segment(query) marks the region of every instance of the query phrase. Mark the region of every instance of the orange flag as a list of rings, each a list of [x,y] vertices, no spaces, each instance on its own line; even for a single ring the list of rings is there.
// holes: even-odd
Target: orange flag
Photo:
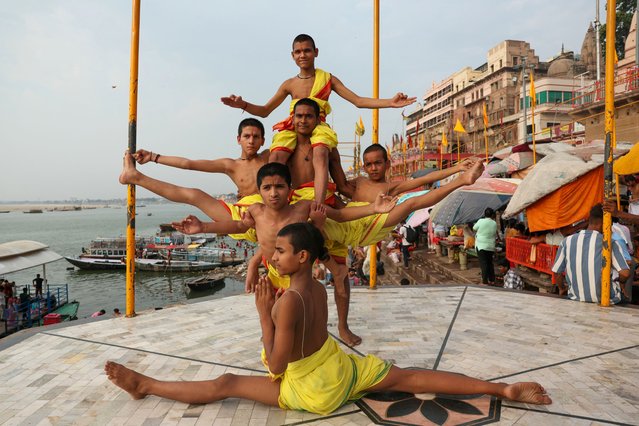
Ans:
[[[532,72],[530,74],[530,88],[529,95],[531,99],[531,106],[533,109],[536,105],[536,97],[534,80]]]

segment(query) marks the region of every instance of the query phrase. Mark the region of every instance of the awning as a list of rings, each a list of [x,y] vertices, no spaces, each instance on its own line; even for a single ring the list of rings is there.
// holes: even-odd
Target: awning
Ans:
[[[603,165],[579,177],[577,180],[563,186],[525,208],[530,232],[558,229],[588,218],[591,207],[603,201]]]
[[[613,169],[615,173],[622,175],[628,175],[632,174],[639,173],[639,142],[637,142],[627,154],[617,160],[614,161]]]
[[[61,255],[48,248],[45,244],[34,241],[23,240],[4,243],[0,244],[0,275],[7,274],[29,268],[35,267],[62,259]]]

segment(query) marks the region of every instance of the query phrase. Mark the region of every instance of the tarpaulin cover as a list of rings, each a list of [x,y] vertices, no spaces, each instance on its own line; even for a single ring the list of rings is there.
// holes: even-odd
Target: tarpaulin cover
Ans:
[[[487,206],[496,210],[506,205],[511,198],[511,194],[500,194],[486,191],[466,190],[457,190],[452,193],[436,204],[432,211],[430,216],[433,223],[440,224],[449,227],[453,225],[473,222],[484,216],[484,212]]]
[[[526,208],[529,230],[533,232],[556,229],[572,224],[588,217],[591,207],[603,201],[603,165],[580,177],[576,180],[559,188]]]

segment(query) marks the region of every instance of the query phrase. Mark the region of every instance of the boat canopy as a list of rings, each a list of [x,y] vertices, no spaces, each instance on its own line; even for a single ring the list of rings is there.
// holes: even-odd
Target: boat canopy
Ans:
[[[22,240],[10,242],[0,244],[0,276],[6,274],[42,265],[62,259],[64,257],[50,249],[47,245],[34,241]]]

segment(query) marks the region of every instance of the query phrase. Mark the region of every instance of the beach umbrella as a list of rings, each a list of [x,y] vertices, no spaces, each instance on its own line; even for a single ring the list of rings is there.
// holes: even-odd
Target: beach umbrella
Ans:
[[[411,226],[415,227],[421,224],[429,218],[428,211],[431,207],[413,211],[407,218],[407,224]],[[429,192],[429,190],[421,190],[417,191],[405,193],[400,196],[397,204],[400,204],[409,199],[418,196],[423,195]]]
[[[513,195],[482,190],[475,190],[459,189],[450,194],[434,206],[430,213],[431,218],[433,223],[439,224],[449,227],[453,225],[457,225],[474,222],[484,216],[485,209],[489,207],[495,210],[502,208],[508,203]]]

